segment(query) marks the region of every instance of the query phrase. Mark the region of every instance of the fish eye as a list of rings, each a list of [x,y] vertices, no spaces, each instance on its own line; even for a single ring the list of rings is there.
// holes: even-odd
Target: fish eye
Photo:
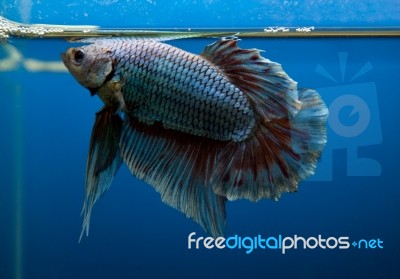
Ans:
[[[76,64],[80,64],[83,60],[85,55],[83,51],[79,49],[75,51],[74,55],[73,59],[74,57],[74,61]]]

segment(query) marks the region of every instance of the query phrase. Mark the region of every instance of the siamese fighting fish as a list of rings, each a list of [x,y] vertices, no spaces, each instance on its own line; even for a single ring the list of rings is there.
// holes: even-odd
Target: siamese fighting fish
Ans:
[[[316,90],[297,88],[297,84],[283,70],[281,65],[262,57],[259,49],[240,49],[237,36],[221,38],[207,46],[200,55],[193,54],[155,39],[110,38],[94,40],[84,46],[68,49],[62,56],[63,62],[75,79],[93,95],[97,95],[105,105],[97,112],[91,138],[86,173],[86,192],[83,212],[84,218],[81,236],[88,233],[91,213],[93,206],[109,187],[121,164],[125,163],[134,176],[152,186],[160,193],[162,201],[180,211],[201,225],[205,231],[215,237],[223,235],[226,216],[225,205],[228,200],[247,199],[254,201],[264,198],[278,199],[283,192],[297,192],[299,182],[314,174],[316,165],[327,140],[326,133],[327,108]]]

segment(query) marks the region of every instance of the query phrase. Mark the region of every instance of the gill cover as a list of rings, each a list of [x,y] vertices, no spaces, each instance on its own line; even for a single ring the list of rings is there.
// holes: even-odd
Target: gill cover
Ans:
[[[95,45],[90,45],[77,48],[69,48],[64,55],[62,53],[62,58],[65,65],[71,73],[81,85],[89,89],[92,93],[104,84],[111,77],[113,70],[113,60],[110,52],[111,51],[99,48]]]

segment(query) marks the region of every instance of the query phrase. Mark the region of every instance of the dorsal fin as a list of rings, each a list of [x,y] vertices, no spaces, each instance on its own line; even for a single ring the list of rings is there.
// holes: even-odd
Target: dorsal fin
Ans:
[[[201,56],[209,61],[219,68],[223,73],[230,78],[231,82],[242,90],[251,101],[256,104],[261,104],[261,106],[256,107],[258,114],[264,119],[270,120],[274,118],[287,116],[292,117],[297,113],[301,106],[301,104],[298,100],[297,83],[290,78],[282,69],[281,65],[265,58],[260,55],[260,50],[256,49],[242,49],[237,46],[238,37],[233,36],[229,37],[224,37],[210,45],[207,46],[201,54]]]

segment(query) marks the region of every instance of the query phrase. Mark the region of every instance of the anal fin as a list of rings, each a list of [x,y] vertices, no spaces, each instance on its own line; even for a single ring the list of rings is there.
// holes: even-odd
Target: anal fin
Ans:
[[[225,204],[226,198],[215,194],[209,181],[218,156],[222,143],[212,140],[172,130],[166,129],[161,124],[148,125],[126,115],[121,137],[121,155],[129,168],[134,175],[153,186],[161,195],[162,200],[167,204],[181,211],[188,217],[192,218],[203,227],[206,231],[214,236],[222,235],[225,222]]]

